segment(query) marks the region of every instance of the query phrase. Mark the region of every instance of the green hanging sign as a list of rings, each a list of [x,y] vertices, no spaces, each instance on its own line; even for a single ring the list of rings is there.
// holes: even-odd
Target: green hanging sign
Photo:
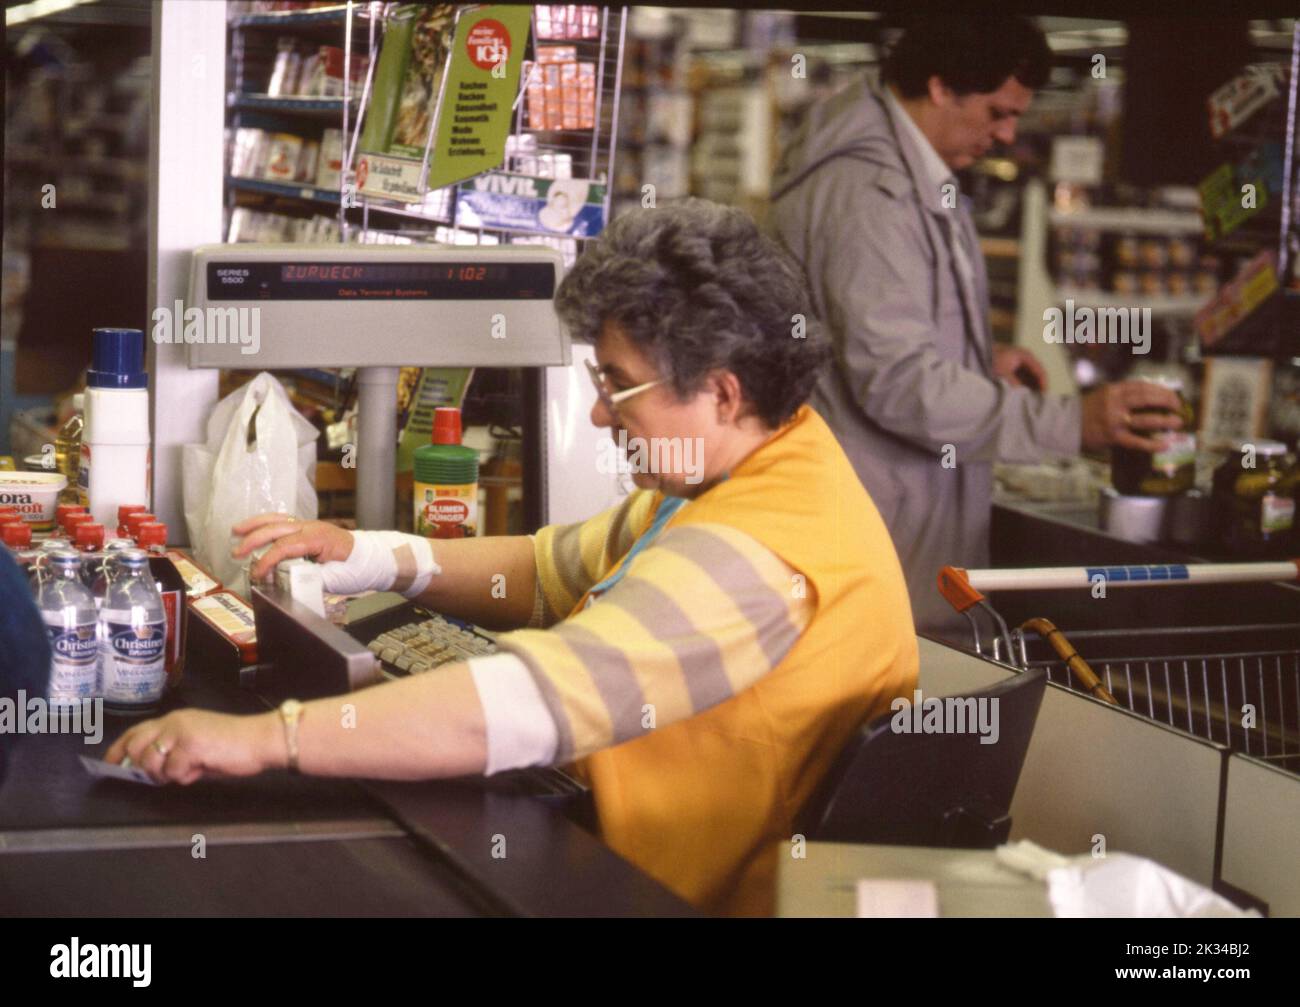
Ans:
[[[462,13],[458,24],[444,82],[442,104],[430,157],[428,189],[438,189],[501,166],[513,118],[513,106],[518,93],[522,60],[530,26],[532,7],[519,5],[491,5]]]
[[[499,167],[504,159],[532,13],[530,6],[494,5],[465,8],[453,29],[454,4],[402,5],[391,14],[374,78],[373,93],[360,140],[357,179],[357,190],[370,196],[420,203],[427,193]],[[438,112],[430,148],[428,176],[423,188],[420,183],[431,116]]]

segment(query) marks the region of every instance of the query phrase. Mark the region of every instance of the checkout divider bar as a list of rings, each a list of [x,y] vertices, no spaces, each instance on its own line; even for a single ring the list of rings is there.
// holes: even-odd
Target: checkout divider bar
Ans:
[[[983,592],[1010,590],[1089,589],[1101,578],[1108,588],[1178,586],[1201,584],[1290,581],[1300,580],[1300,559],[1267,562],[1204,564],[1161,564],[987,569],[965,569],[947,566],[939,574],[939,590],[959,612],[982,600]]]

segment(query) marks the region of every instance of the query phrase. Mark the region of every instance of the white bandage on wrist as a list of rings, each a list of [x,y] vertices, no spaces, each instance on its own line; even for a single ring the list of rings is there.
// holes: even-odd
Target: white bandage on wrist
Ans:
[[[356,594],[368,590],[395,591],[409,598],[417,597],[427,588],[431,579],[442,571],[434,559],[431,541],[424,537],[392,531],[354,531],[352,550],[346,561],[332,561],[320,565],[326,591],[338,594]]]

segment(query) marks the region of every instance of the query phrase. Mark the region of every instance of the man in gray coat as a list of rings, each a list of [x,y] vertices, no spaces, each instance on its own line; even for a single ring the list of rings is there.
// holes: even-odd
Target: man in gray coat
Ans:
[[[1038,27],[1019,17],[928,17],[915,23],[889,53],[881,83],[864,79],[813,107],[781,161],[773,185],[769,224],[805,270],[816,311],[828,329],[836,355],[811,399],[838,437],[890,529],[907,577],[917,629],[965,639],[968,627],[938,595],[936,577],[947,564],[970,568],[988,566],[993,461],[1029,462],[1117,444],[1152,451],[1159,440],[1138,434],[1178,427],[1176,418],[1129,413],[1145,406],[1177,407],[1169,390],[1140,381],[1106,385],[1081,398],[1047,395],[1041,366],[1026,350],[993,345],[987,318],[989,285],[967,199],[960,194],[954,171],[968,167],[996,143],[1011,144],[1019,117],[1050,70],[1050,52]]]

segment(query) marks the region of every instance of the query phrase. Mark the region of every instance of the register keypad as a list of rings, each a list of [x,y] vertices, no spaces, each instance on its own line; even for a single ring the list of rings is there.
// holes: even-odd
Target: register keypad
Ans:
[[[369,648],[384,662],[403,673],[412,674],[427,672],[444,664],[497,652],[492,636],[485,631],[469,631],[437,615],[420,622],[407,624],[382,633],[369,644]]]

